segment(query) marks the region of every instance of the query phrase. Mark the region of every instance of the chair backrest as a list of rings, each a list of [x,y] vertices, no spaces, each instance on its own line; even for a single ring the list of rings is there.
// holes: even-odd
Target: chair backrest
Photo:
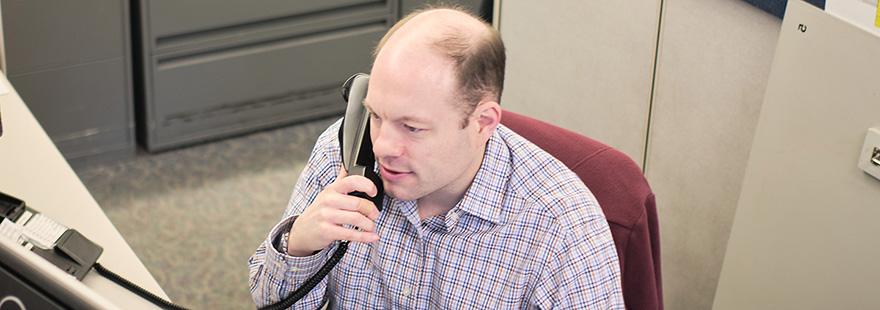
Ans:
[[[577,174],[596,197],[607,219],[616,247],[620,263],[624,299],[627,309],[663,309],[660,261],[659,228],[654,196],[640,168],[625,154],[607,145],[576,133],[514,112],[503,111],[501,123],[554,156]]]

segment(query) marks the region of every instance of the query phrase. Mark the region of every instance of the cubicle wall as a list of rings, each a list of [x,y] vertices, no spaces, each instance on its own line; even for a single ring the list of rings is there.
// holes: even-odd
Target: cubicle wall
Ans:
[[[656,194],[660,220],[666,309],[710,309],[718,281],[754,131],[757,121],[779,31],[779,19],[740,0],[680,0],[664,2],[653,105],[646,160],[646,175]]]
[[[507,48],[508,58],[505,86],[502,102],[504,108],[547,121],[609,143],[635,159],[641,165],[644,153],[650,106],[650,97],[660,4],[659,0],[633,2],[571,1],[536,2],[532,1],[503,1],[500,6],[499,27]]]
[[[804,3],[790,2],[782,29],[745,174],[736,215],[714,305],[715,309],[875,309],[880,308],[877,280],[880,276],[880,249],[877,237],[880,233],[880,181],[863,172],[858,165],[862,163],[873,166],[869,158],[876,144],[862,148],[868,128],[880,126],[880,57],[880,37]]]
[[[647,176],[656,194],[660,220],[665,305],[667,309],[711,309],[754,129],[758,116],[780,23],[777,18],[739,0],[693,0],[671,1],[652,0],[635,2],[555,1],[546,2],[504,1],[500,3],[499,26],[508,48],[508,70],[502,106],[554,123],[598,139],[624,151],[645,168]]]

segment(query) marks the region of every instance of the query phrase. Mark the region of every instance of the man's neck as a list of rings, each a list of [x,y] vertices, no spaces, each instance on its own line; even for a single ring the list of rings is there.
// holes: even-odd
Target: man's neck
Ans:
[[[444,188],[419,199],[417,203],[417,209],[421,220],[443,214],[447,213],[450,210],[461,200],[473,179],[475,175],[474,173],[470,178],[468,183],[462,188],[460,184],[457,188]]]
[[[446,213],[454,207],[464,196],[466,192],[470,187],[481,166],[485,155],[486,147],[483,146],[480,159],[476,161],[463,173],[458,182],[451,184],[445,188],[440,189],[419,199],[417,203],[418,207],[417,209],[421,220]]]

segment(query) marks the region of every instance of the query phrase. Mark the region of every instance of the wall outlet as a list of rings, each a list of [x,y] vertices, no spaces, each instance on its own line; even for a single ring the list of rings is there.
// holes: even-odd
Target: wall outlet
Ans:
[[[858,167],[870,175],[880,180],[880,127],[873,127],[868,130],[858,163]]]

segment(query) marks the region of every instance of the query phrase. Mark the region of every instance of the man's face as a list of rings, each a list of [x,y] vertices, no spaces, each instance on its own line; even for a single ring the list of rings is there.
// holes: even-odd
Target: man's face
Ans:
[[[365,103],[371,114],[371,138],[386,193],[398,199],[411,200],[430,198],[441,201],[458,196],[468,188],[475,172],[481,164],[485,142],[480,136],[477,123],[471,115],[467,127],[461,128],[463,117],[463,104],[457,95],[459,90],[452,72],[452,65],[441,58],[423,54],[409,59],[405,68],[398,65],[386,65],[377,61],[373,68]]]

